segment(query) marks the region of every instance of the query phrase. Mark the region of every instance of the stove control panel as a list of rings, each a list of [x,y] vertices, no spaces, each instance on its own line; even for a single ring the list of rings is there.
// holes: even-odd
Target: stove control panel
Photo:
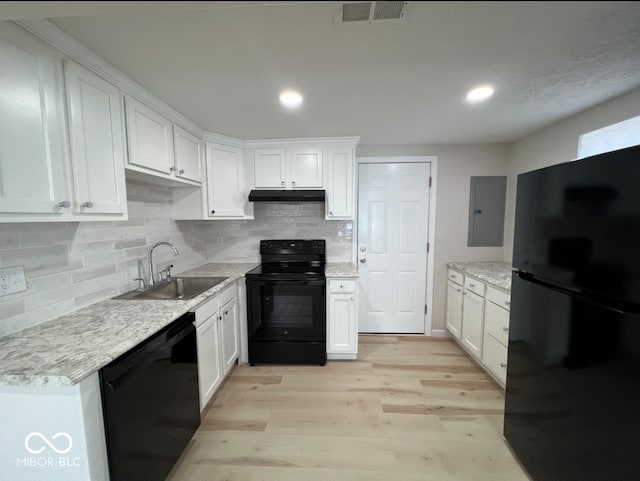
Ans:
[[[265,255],[279,255],[298,254],[325,254],[326,241],[322,239],[317,240],[260,240],[260,254]]]

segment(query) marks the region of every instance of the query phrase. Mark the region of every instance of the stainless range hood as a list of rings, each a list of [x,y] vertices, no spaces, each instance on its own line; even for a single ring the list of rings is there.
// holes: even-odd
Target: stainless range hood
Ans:
[[[325,190],[252,190],[249,195],[249,201],[256,202],[325,202]]]

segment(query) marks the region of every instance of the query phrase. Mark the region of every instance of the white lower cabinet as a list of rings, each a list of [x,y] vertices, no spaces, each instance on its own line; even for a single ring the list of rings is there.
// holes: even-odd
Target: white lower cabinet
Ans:
[[[461,338],[463,303],[463,289],[462,285],[457,284],[450,279],[447,283],[447,297],[446,320],[446,327],[457,340]]]
[[[358,350],[357,337],[357,284],[356,279],[327,279],[328,286],[327,309],[328,314],[327,331],[327,359],[356,359]]]
[[[480,360],[482,356],[483,326],[484,316],[484,298],[469,290],[465,290],[463,294],[462,333],[461,338],[464,345],[470,353]]]
[[[223,291],[198,306],[195,311],[196,315],[195,323],[197,336],[198,370],[200,393],[200,410],[202,411],[211,399],[230,370],[238,357],[239,344],[238,335],[238,327],[237,290],[235,282]]]
[[[508,341],[510,294],[472,277],[449,269],[447,285],[447,301],[446,324],[447,329],[466,351],[475,358],[500,385],[505,386],[508,351]]]

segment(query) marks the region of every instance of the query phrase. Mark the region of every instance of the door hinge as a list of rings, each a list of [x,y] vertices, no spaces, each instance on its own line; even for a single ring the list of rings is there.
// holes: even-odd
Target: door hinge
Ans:
[[[432,177],[429,177],[429,183],[428,185],[431,189],[432,185]]]
[[[426,315],[428,311],[428,307],[429,306],[425,305],[424,314]]]

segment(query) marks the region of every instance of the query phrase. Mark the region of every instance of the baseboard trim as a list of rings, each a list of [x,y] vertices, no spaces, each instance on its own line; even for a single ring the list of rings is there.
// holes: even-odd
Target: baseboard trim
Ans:
[[[450,333],[445,329],[432,329],[431,332],[431,337],[451,337]]]

